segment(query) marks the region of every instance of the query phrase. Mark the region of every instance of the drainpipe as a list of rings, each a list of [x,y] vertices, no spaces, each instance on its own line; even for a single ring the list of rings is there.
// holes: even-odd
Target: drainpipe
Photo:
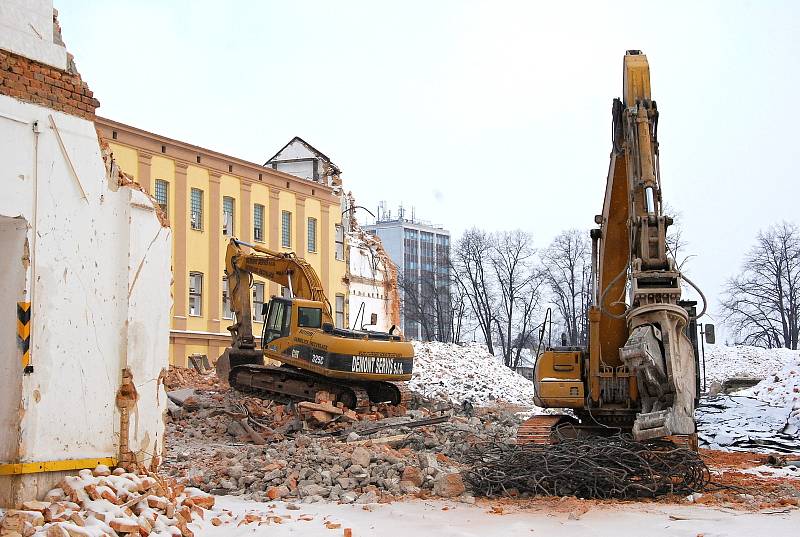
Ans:
[[[31,220],[32,240],[29,255],[31,270],[30,299],[31,309],[30,336],[30,360],[24,370],[25,375],[33,372],[33,359],[35,354],[33,348],[35,337],[35,325],[32,313],[37,306],[35,298],[36,294],[37,276],[37,264],[36,251],[38,228],[38,156],[39,136],[42,132],[38,121],[32,122],[32,129],[34,136],[33,188],[33,200]]]

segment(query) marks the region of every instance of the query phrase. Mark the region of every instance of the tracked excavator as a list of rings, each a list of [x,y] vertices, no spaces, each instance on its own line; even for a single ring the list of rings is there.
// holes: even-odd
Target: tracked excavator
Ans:
[[[330,303],[313,267],[293,253],[279,252],[231,238],[226,251],[225,271],[230,291],[231,308],[235,314],[235,323],[228,328],[232,339],[231,344],[217,361],[217,373],[220,379],[238,390],[284,400],[314,400],[318,391],[325,391],[334,396],[337,401],[354,410],[376,403],[400,404],[407,396],[405,382],[411,378],[414,356],[413,347],[393,328],[388,332],[334,328]],[[263,307],[264,324],[259,343],[253,333],[251,289],[254,274],[288,288],[290,298],[274,296]]]
[[[572,415],[535,416],[520,428],[518,439],[522,442],[552,443],[565,435],[629,432],[638,440],[666,437],[692,438],[696,431],[694,411],[699,392],[695,302],[682,300],[682,281],[695,285],[681,273],[667,248],[667,229],[674,220],[663,213],[657,132],[659,111],[651,95],[649,65],[645,55],[633,49],[624,56],[623,97],[614,99],[612,109],[613,142],[602,214],[594,218],[599,227],[592,230],[592,275],[591,304],[588,310],[588,347],[563,345],[547,348],[537,356],[534,373],[537,404],[543,407],[572,409]]]

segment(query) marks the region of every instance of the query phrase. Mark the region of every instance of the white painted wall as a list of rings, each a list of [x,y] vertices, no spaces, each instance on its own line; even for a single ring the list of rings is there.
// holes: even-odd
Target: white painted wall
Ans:
[[[308,180],[314,180],[314,165],[313,161],[301,161],[299,162],[282,162],[276,163],[276,169],[283,172]]]
[[[171,230],[159,224],[150,198],[135,189],[118,187],[116,180],[107,178],[93,122],[0,95],[0,182],[5,188],[0,200],[0,217],[22,217],[31,225],[26,234],[31,250],[31,265],[25,273],[25,293],[32,301],[32,374],[23,375],[20,365],[5,378],[5,383],[21,382],[21,395],[13,408],[21,409],[19,461],[26,462],[117,456],[120,418],[114,402],[124,368],[130,367],[139,397],[131,419],[131,446],[146,461],[162,449],[166,397],[157,377],[168,364]],[[49,123],[51,115],[65,144],[66,157]],[[3,367],[20,362],[19,349]],[[3,351],[10,346],[6,338],[0,344]],[[4,255],[13,255],[13,250],[4,250]]]
[[[317,155],[308,149],[306,145],[297,140],[294,140],[275,156],[274,160],[287,160],[311,158],[317,158]]]
[[[53,0],[1,0],[0,5],[0,48],[4,49],[63,70],[66,69],[67,59],[65,48],[55,43],[53,37]]]

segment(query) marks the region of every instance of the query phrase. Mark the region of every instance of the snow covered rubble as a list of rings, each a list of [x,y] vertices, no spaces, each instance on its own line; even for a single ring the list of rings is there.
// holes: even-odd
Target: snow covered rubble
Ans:
[[[96,537],[120,535],[132,535],[174,537],[193,537],[193,531],[187,526],[194,521],[204,518],[206,510],[214,505],[215,498],[196,489],[183,486],[154,474],[140,474],[128,472],[121,468],[110,471],[108,467],[101,465],[92,470],[81,470],[78,475],[65,477],[57,487],[49,491],[41,501],[26,501],[19,510],[9,509],[0,520],[0,535],[11,537],[45,536],[50,537]]]
[[[520,419],[518,410],[543,411],[533,405],[533,384],[506,367],[481,344],[458,345],[435,343],[414,343],[417,359],[410,389],[423,397],[423,407],[410,409],[404,415],[394,416],[375,410],[371,421],[326,425],[322,430],[297,421],[290,408],[220,389],[211,376],[204,380],[191,405],[187,405],[168,422],[168,451],[163,468],[168,474],[202,490],[216,494],[235,495],[256,500],[279,499],[304,502],[333,501],[348,503],[367,503],[412,495],[463,494],[461,482],[448,489],[447,481],[460,470],[459,459],[471,442],[490,439],[513,441]],[[266,445],[253,445],[236,421],[229,418],[230,411],[243,403],[266,428],[259,431],[267,440]],[[744,426],[761,427],[766,438],[774,436],[774,430],[782,426],[780,409],[769,407],[777,416],[767,426],[758,426],[768,414],[762,411],[759,420],[745,420]],[[409,422],[439,415],[442,409],[452,414],[445,423],[417,428],[407,427]],[[710,419],[701,422],[701,434],[721,430],[716,415],[705,413]],[[470,401],[476,408],[475,417],[460,413],[464,401]],[[763,391],[778,399],[784,382],[776,382],[776,388]],[[377,423],[389,426],[371,434],[366,432]]]
[[[491,355],[484,344],[472,343],[461,345],[436,342],[414,342],[415,358],[413,375],[409,385],[411,390],[427,397],[449,401],[458,406],[467,400],[476,406],[488,406],[501,402],[524,407],[530,410],[536,409],[534,402],[534,388],[532,383],[504,365],[500,359]]]
[[[721,384],[727,379],[734,377],[740,377],[762,379],[781,370],[787,364],[798,358],[800,352],[787,349],[766,349],[758,347],[745,346],[705,345],[706,379],[708,386],[716,382]]]
[[[759,370],[766,378],[751,388],[729,395],[720,395],[704,399],[698,409],[697,416],[701,445],[715,449],[774,451],[800,453],[800,351],[758,349],[751,347],[738,347],[757,359],[752,369]],[[766,366],[773,358],[763,359],[767,356],[777,356],[784,360],[780,367]]]

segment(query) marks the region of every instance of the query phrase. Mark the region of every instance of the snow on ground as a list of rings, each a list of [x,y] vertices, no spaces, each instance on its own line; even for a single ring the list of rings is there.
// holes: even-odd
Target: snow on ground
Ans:
[[[414,342],[415,356],[413,376],[409,386],[412,390],[425,396],[448,400],[457,405],[468,400],[475,406],[487,406],[500,401],[531,408],[535,407],[533,400],[534,396],[533,384],[504,365],[501,360],[489,354],[485,345],[474,343],[459,345],[450,343],[430,342]]]
[[[648,536],[679,536],[790,535],[795,533],[800,520],[800,511],[753,513],[689,505],[667,505],[631,502],[618,505],[590,505],[589,512],[556,510],[545,507],[519,511],[506,507],[505,514],[496,514],[489,505],[470,505],[439,501],[420,501],[365,505],[301,504],[291,511],[283,502],[259,503],[231,497],[219,497],[211,513],[206,513],[205,521],[188,525],[196,535],[207,537],[242,537],[260,534],[297,537],[327,535],[334,537],[343,535],[348,527],[354,537],[405,537],[409,536],[482,537],[501,535],[557,535],[565,537],[612,537],[641,536],[644,527]],[[216,517],[221,524],[215,527],[212,520]],[[249,524],[244,518],[246,513],[251,515]]]
[[[755,467],[742,470],[736,470],[742,473],[755,475],[759,477],[764,477],[795,478],[800,479],[800,465],[793,464],[780,467],[776,467],[765,465]]]
[[[766,349],[758,347],[745,346],[705,345],[706,376],[708,385],[715,381],[721,383],[727,379],[733,377],[765,378],[770,375],[779,371],[788,363],[800,359],[800,352],[786,349]]]
[[[795,434],[788,434],[786,431],[791,409],[779,406],[774,406],[753,397],[721,395],[702,398],[695,414],[701,446],[716,449],[740,451],[785,452],[792,452],[800,450],[800,442]]]

